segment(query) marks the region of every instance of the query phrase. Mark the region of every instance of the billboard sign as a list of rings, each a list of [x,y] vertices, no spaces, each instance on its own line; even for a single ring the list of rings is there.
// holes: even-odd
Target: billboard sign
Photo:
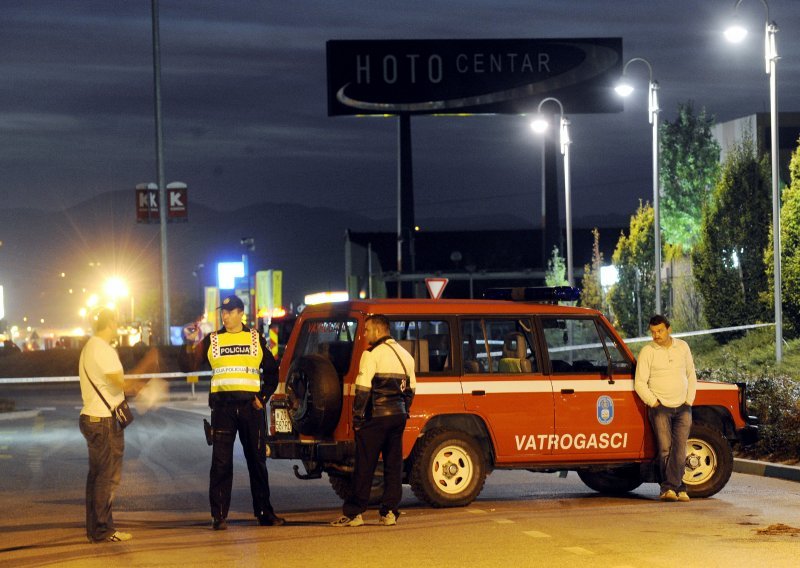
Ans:
[[[462,114],[519,114],[536,112],[539,101],[547,97],[557,97],[563,104],[565,113],[591,113],[622,112],[622,103],[612,90],[622,73],[622,38],[580,38],[573,39],[391,40],[331,40],[327,42],[328,111],[329,115]]]

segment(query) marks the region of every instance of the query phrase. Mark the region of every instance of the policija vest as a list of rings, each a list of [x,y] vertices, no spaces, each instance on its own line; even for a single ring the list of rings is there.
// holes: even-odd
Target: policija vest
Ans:
[[[253,329],[246,331],[241,331],[237,333],[211,333],[208,357],[212,370],[211,393],[242,391],[256,393],[260,391],[260,366],[263,355],[260,344],[257,330]]]

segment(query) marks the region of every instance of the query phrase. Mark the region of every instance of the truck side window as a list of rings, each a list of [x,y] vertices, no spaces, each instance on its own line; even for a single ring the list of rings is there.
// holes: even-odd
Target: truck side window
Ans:
[[[441,373],[451,371],[453,364],[451,354],[451,340],[450,327],[448,321],[436,320],[407,319],[390,321],[390,332],[392,336],[405,349],[414,356],[416,374]]]
[[[609,360],[595,322],[594,318],[553,318],[543,317],[542,322],[551,366],[553,373],[607,373]]]
[[[464,374],[487,373],[528,373],[539,372],[536,359],[531,350],[528,338],[531,332],[530,322],[526,319],[464,319],[461,324],[462,356]]]

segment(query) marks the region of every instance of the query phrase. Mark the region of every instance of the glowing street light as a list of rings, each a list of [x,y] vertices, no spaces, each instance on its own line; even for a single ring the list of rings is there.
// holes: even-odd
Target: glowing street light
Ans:
[[[570,286],[574,286],[572,240],[571,194],[571,183],[569,153],[569,147],[571,143],[568,129],[570,122],[564,115],[563,105],[559,99],[552,97],[547,97],[540,102],[537,109],[538,116],[531,122],[531,127],[537,134],[543,134],[549,127],[548,121],[542,114],[542,107],[547,101],[552,101],[558,104],[560,115],[560,140],[561,152],[564,157],[563,161],[565,192],[566,241],[567,280]]]
[[[655,313],[662,314],[661,299],[661,252],[660,209],[659,171],[660,159],[658,114],[660,110],[657,97],[659,86],[657,82],[653,80],[653,73],[651,64],[644,58],[634,57],[624,64],[622,77],[614,89],[620,96],[627,97],[633,92],[634,88],[626,74],[629,65],[634,62],[641,62],[645,64],[649,71],[648,104],[648,119],[652,127],[652,174],[654,221],[654,254],[655,276]]]
[[[782,291],[780,223],[779,161],[776,63],[779,58],[777,51],[776,36],[779,29],[775,21],[770,21],[768,4],[766,0],[761,0],[766,10],[765,29],[765,68],[770,80],[771,151],[773,218],[772,228],[773,233],[774,291],[775,331],[776,335],[775,346],[776,361],[780,362],[782,358],[782,345],[783,341],[782,326]],[[725,36],[729,41],[738,42],[744,39],[747,33],[746,29],[737,22],[725,31]],[[743,0],[738,0],[735,4],[733,11],[738,21],[738,9]]]
[[[114,300],[124,297],[127,297],[129,293],[128,287],[124,280],[118,277],[110,277],[104,284],[104,290],[105,294]]]

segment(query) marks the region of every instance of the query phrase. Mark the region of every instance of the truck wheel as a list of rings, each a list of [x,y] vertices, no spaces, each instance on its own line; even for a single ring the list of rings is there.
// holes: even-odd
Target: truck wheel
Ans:
[[[320,355],[309,355],[297,358],[292,364],[287,375],[286,384],[286,392],[290,403],[289,414],[295,429],[301,434],[313,436],[325,436],[330,434],[337,425],[342,410],[343,398],[341,382],[333,364],[326,358]]]
[[[733,455],[731,447],[727,439],[718,430],[703,423],[692,424],[690,435],[687,444],[687,454],[683,479],[690,497],[707,497],[715,494],[725,486],[731,475],[733,468]]]
[[[642,481],[638,465],[614,468],[602,471],[580,470],[577,471],[579,478],[590,488],[601,493],[620,495],[632,491],[641,485]]]
[[[483,487],[487,473],[484,457],[477,442],[470,436],[462,432],[434,429],[427,433],[416,445],[412,453],[412,462],[410,476],[410,485],[417,498],[435,507],[451,507],[468,505],[477,497]]]
[[[352,495],[352,476],[332,475],[328,474],[330,484],[337,496],[346,502]],[[379,505],[383,496],[384,486],[382,471],[382,467],[380,463],[373,478],[368,504],[371,505]]]

